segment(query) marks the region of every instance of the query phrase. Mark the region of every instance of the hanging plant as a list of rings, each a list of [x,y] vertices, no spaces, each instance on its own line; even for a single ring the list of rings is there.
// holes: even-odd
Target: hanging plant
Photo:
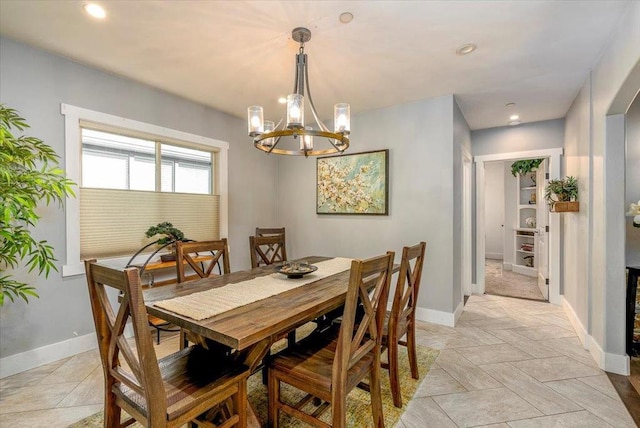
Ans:
[[[520,160],[515,162],[511,164],[511,173],[515,178],[518,174],[523,176],[531,172],[541,164],[543,160],[542,158],[538,159],[534,159]]]
[[[56,202],[61,206],[66,196],[75,196],[72,187],[76,184],[65,177],[64,171],[58,167],[58,156],[53,149],[38,138],[24,135],[14,135],[16,130],[20,133],[29,127],[24,118],[20,117],[17,111],[0,104],[0,219],[0,298],[1,307],[7,296],[12,302],[18,296],[28,303],[29,297],[39,297],[34,287],[16,280],[10,275],[5,275],[4,271],[9,268],[16,268],[24,259],[29,272],[36,270],[47,278],[52,269],[58,271],[52,247],[45,240],[37,241],[32,237],[31,232],[37,225],[40,217],[37,213],[38,204]]]

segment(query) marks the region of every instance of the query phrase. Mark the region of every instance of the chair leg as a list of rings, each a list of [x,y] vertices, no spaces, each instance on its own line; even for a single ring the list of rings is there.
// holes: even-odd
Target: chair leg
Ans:
[[[187,335],[185,330],[181,328],[180,330],[179,337],[179,346],[181,350],[186,348],[187,346],[188,348],[188,342]]]
[[[268,374],[268,426],[271,428],[278,428],[279,424],[279,413],[278,402],[280,399],[280,383],[276,376],[274,371],[270,370]]]
[[[378,428],[384,428],[384,420],[382,404],[382,400],[380,380],[381,376],[380,354],[377,352],[372,369],[369,376],[370,380],[370,390],[373,420],[373,427]]]
[[[157,338],[157,345],[161,344],[160,343],[160,329],[156,328]]]
[[[234,398],[235,400],[234,405],[237,413],[239,417],[238,428],[247,428],[247,418],[248,414],[247,403],[247,382],[245,378],[239,382],[238,391]]]
[[[296,331],[294,330],[290,332],[289,332],[287,336],[287,345],[289,348],[296,344]]]
[[[419,377],[416,349],[415,328],[413,322],[409,327],[407,331],[407,345],[408,357],[410,365],[412,377],[414,379],[418,379]]]
[[[389,372],[390,383],[393,401],[395,407],[402,408],[402,399],[399,382],[399,374],[398,351],[398,346],[397,341],[390,341],[388,348]]]
[[[116,398],[114,394],[110,392],[110,388],[105,394],[104,417],[104,428],[120,428],[121,412],[121,408],[116,405]]]
[[[263,359],[262,377],[263,385],[267,385],[268,383],[268,367],[267,367],[269,360],[271,356],[271,350],[269,349]]]

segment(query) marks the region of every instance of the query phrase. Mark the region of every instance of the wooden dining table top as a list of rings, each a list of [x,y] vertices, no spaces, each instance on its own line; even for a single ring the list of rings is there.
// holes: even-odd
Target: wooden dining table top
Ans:
[[[239,283],[277,272],[279,265],[271,265],[243,271],[154,288],[150,288],[144,291],[144,298],[148,313],[206,338],[240,351],[245,350],[260,342],[272,342],[288,332],[344,304],[349,280],[350,271],[348,270],[320,279],[316,281],[256,302],[236,308],[200,321],[155,306],[154,302],[192,294],[220,287],[233,283]],[[331,259],[331,257],[310,256],[303,259],[312,264]]]

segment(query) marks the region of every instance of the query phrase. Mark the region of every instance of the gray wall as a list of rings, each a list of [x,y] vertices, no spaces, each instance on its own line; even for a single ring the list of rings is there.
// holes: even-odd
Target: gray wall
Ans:
[[[472,141],[473,155],[475,156],[545,149],[563,147],[564,129],[564,119],[556,119],[545,121],[535,122],[514,126],[497,127],[474,131],[471,132]]]
[[[0,102],[18,110],[31,126],[28,134],[39,137],[54,148],[59,155],[64,156],[64,118],[60,113],[60,104],[64,103],[229,142],[229,232],[232,270],[249,268],[248,237],[258,225],[269,226],[278,224],[276,206],[278,163],[275,157],[268,157],[254,149],[246,133],[246,126],[243,120],[129,80],[115,76],[27,46],[3,37],[0,41]],[[37,288],[41,298],[32,300],[28,305],[23,302],[7,303],[0,312],[0,358],[93,332],[94,328],[90,312],[85,279],[81,276],[65,278],[55,272],[47,279],[17,272],[18,276]],[[65,220],[63,211],[54,206],[41,209],[42,220],[33,233],[36,239],[45,239],[54,246],[59,268],[65,261]]]
[[[463,225],[463,150],[466,151],[467,155],[471,157],[471,136],[469,127],[454,96],[453,103],[453,196],[453,213],[454,217],[453,238],[453,311],[457,308],[458,304],[463,301],[464,290],[462,289],[463,257],[463,237],[462,239]]]
[[[625,206],[627,210],[630,203],[637,203],[640,199],[640,96],[636,95],[635,99],[626,116],[626,158],[625,181],[626,185],[625,198]],[[625,250],[626,258],[626,265],[640,266],[640,228],[634,227],[632,223],[633,217],[627,217],[625,222],[626,234],[626,246]]]
[[[578,214],[565,219],[564,244],[565,276],[565,298],[578,317],[587,334],[606,353],[605,369],[619,371],[625,362],[624,330],[624,251],[622,239],[618,240],[618,230],[624,231],[624,195],[618,200],[623,181],[619,178],[624,156],[624,138],[611,138],[617,121],[609,115],[624,113],[638,90],[640,50],[640,3],[632,2],[591,74],[582,87],[567,115],[566,154],[566,174],[575,176],[579,179],[581,210]],[[594,353],[598,356],[599,350],[594,346]]]
[[[291,257],[297,257],[310,254],[365,258],[394,250],[398,261],[403,246],[417,243],[423,240],[427,242],[427,254],[418,306],[450,313],[455,309],[454,293],[460,294],[460,284],[454,284],[454,251],[460,250],[454,246],[454,224],[453,97],[447,96],[358,114],[352,117],[352,137],[350,153],[388,149],[390,158],[389,199],[389,216],[359,216],[317,215],[315,207],[316,159],[285,158],[280,159],[278,202],[280,223],[286,227]]]

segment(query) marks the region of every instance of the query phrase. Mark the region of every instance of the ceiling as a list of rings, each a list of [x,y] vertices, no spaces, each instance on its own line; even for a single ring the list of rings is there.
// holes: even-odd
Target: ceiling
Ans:
[[[472,130],[507,125],[509,114],[518,113],[524,123],[564,117],[590,69],[594,66],[631,1],[238,1],[96,1],[108,11],[106,20],[91,19],[84,11],[82,1],[0,0],[0,34],[84,63],[132,79],[243,118],[249,105],[264,105],[266,119],[279,120],[285,109],[276,100],[293,90],[294,58],[299,46],[290,38],[293,27],[304,26],[313,32],[304,49],[308,55],[311,91],[320,116],[331,117],[334,102],[349,102],[353,113],[454,93]],[[456,55],[456,48],[467,43],[477,44],[477,51],[465,56]],[[346,10],[354,15],[352,23],[342,24],[338,16]],[[509,101],[517,104],[512,108],[504,107]]]

